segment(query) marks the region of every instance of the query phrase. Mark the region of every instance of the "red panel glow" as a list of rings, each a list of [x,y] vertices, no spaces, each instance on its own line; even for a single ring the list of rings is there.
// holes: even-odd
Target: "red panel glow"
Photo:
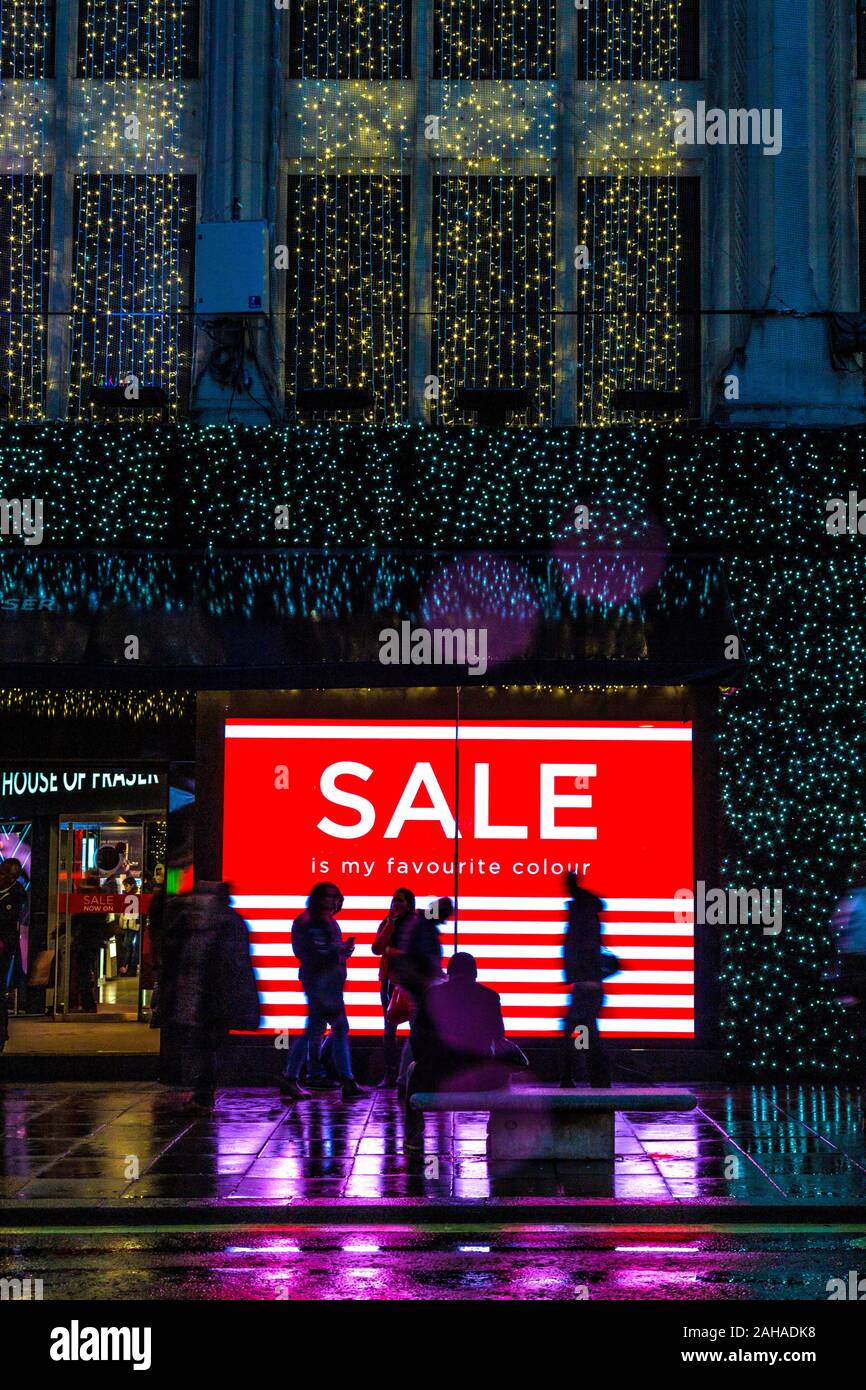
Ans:
[[[298,1031],[306,1013],[289,931],[314,881],[332,878],[346,897],[340,927],[358,943],[350,961],[345,1003],[355,1033],[381,1032],[377,961],[369,947],[397,885],[413,888],[421,907],[438,895],[455,896],[455,857],[458,865],[458,946],[476,955],[480,980],[499,991],[511,1035],[556,1035],[567,991],[562,978],[562,944],[565,921],[563,874],[572,865],[605,903],[604,939],[623,967],[609,982],[600,1026],[607,1037],[694,1037],[694,954],[691,904],[674,896],[693,889],[691,724],[682,722],[464,721],[456,734],[454,721],[230,720],[226,720],[223,872],[249,925],[265,1029]],[[446,956],[454,949],[453,923],[442,932]],[[454,813],[460,832],[455,856]]]

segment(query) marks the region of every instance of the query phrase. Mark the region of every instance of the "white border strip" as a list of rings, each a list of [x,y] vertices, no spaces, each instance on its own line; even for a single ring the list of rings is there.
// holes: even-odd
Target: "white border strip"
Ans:
[[[479,741],[580,742],[591,741],[622,742],[673,742],[692,743],[692,727],[667,728],[648,725],[615,728],[598,726],[575,727],[566,725],[550,727],[486,725],[475,726],[460,724],[458,737],[460,742]],[[225,739],[312,740],[340,738],[345,739],[379,741],[455,741],[456,724],[445,727],[394,724],[384,725],[320,724],[312,725],[272,724],[244,725],[225,721]]]
[[[461,896],[458,905],[467,910],[559,911],[564,914],[567,900],[563,897]],[[693,898],[616,898],[602,899],[604,911],[645,911],[693,913]],[[306,905],[306,895],[240,895],[232,897],[232,905],[239,909],[303,909]],[[347,896],[344,900],[344,908],[349,910],[368,909],[387,911],[390,904],[390,896]],[[423,903],[425,894],[416,894],[416,901]],[[664,927],[666,923],[652,923],[652,927]]]

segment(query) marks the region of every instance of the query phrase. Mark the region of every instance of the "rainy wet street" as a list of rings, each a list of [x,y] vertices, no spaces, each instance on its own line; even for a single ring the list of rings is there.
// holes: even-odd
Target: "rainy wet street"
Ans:
[[[847,1279],[849,1270],[863,1268],[866,1253],[866,1227],[843,1228],[612,1227],[539,1226],[489,1227],[295,1227],[204,1230],[147,1228],[134,1232],[62,1229],[4,1234],[0,1243],[0,1274],[41,1279],[45,1300],[271,1300],[275,1299],[524,1300],[827,1301],[829,1280]]]
[[[816,1221],[858,1220],[866,1202],[866,1156],[859,1095],[840,1087],[694,1087],[700,1104],[688,1114],[621,1112],[616,1118],[615,1161],[606,1172],[586,1174],[591,1165],[539,1161],[520,1169],[489,1163],[486,1153],[487,1116],[471,1112],[427,1117],[423,1154],[404,1149],[402,1107],[393,1091],[375,1090],[347,1104],[332,1092],[290,1105],[269,1090],[223,1089],[211,1116],[193,1116],[170,1089],[147,1084],[120,1086],[56,1084],[0,1087],[0,1208],[8,1225],[22,1224],[25,1212],[38,1213],[46,1225],[66,1225],[64,1210],[90,1211],[103,1225],[160,1222],[160,1212],[222,1211],[226,1225],[247,1223],[256,1210],[278,1222],[302,1206],[349,1225],[358,1202],[373,1211],[364,1220],[408,1221],[409,1213],[439,1207],[444,1222],[457,1206],[509,1203],[508,1218],[519,1224],[527,1203],[546,1206],[541,1219],[581,1221],[586,1202],[604,1205],[612,1221],[664,1221],[679,1212],[678,1221],[722,1220],[736,1210],[741,1220],[786,1222],[786,1211],[810,1209]]]
[[[535,1165],[531,1173],[508,1174],[505,1198],[485,1156],[485,1116],[429,1117],[422,1157],[404,1152],[401,1109],[390,1093],[376,1090],[353,1105],[328,1095],[290,1106],[268,1092],[224,1090],[212,1118],[191,1117],[170,1091],[147,1084],[118,1087],[76,1085],[3,1088],[0,1280],[38,1280],[43,1301],[142,1301],[164,1305],[180,1300],[554,1300],[826,1303],[836,1282],[866,1268],[866,1159],[857,1094],[830,1087],[699,1087],[700,1107],[686,1115],[623,1114],[618,1118],[613,1176],[596,1191],[561,1165]]]

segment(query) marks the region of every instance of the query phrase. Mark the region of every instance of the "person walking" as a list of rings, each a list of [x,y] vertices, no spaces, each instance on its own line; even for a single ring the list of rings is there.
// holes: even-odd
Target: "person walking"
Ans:
[[[866,861],[855,865],[850,888],[834,910],[831,921],[837,956],[835,975],[836,994],[838,1001],[845,1009],[852,1024],[860,1055],[861,1068],[866,1072]],[[866,1075],[863,1076],[864,1097],[861,1115],[861,1127],[866,1134]]]
[[[400,887],[395,890],[387,916],[381,922],[371,948],[373,954],[380,957],[379,981],[384,1023],[384,1075],[380,1086],[391,1087],[396,1086],[399,1062],[397,1035],[398,1024],[388,1018],[388,1008],[397,983],[397,960],[405,953],[412,928],[415,909],[415,896],[409,889]]]
[[[594,1088],[609,1088],[611,1084],[610,1064],[600,1039],[597,1021],[603,1003],[601,930],[600,915],[604,905],[594,894],[580,887],[577,874],[569,871],[565,880],[570,896],[568,904],[568,923],[564,946],[565,979],[572,989],[570,1003],[563,1022],[563,1035],[560,1065],[560,1085],[565,1088],[575,1085],[573,1066],[576,1051],[585,1052],[590,1084]],[[576,1029],[585,1030],[586,1047],[576,1048],[572,1040]]]
[[[246,921],[231,907],[228,884],[217,882],[199,882],[190,892],[174,894],[166,900],[164,945],[160,981],[162,1021],[174,1032],[180,1050],[182,1080],[191,1087],[191,1109],[208,1113],[214,1106],[219,1051],[231,1030],[251,1031],[259,1027],[261,1013],[257,986],[251,959]]]
[[[318,1063],[326,1027],[330,1027],[333,1062],[342,1090],[343,1100],[349,1100],[366,1094],[353,1077],[349,1041],[349,1027],[344,1004],[343,992],[347,974],[346,962],[355,950],[354,938],[343,939],[336,917],[343,905],[343,897],[336,885],[330,882],[318,882],[311,890],[305,911],[294,921],[292,928],[292,949],[300,965],[299,976],[307,1001],[307,1021],[304,1034],[297,1038],[290,1051],[280,1086],[280,1094],[295,1100],[308,1099],[310,1094],[300,1086],[300,1075],[305,1062],[311,1067]]]
[[[15,977],[19,967],[20,957],[20,930],[22,913],[26,903],[26,891],[19,881],[23,871],[21,863],[17,858],[11,857],[0,864],[0,1052],[3,1051],[8,1040],[8,994],[16,985]]]

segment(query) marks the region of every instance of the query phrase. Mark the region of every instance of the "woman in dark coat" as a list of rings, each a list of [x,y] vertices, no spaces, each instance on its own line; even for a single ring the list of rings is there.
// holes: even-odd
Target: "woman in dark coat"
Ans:
[[[296,1040],[289,1054],[280,1087],[281,1094],[296,1100],[309,1099],[309,1093],[300,1086],[299,1078],[305,1061],[310,1064],[318,1060],[326,1027],[330,1027],[334,1065],[342,1087],[343,1099],[349,1099],[365,1094],[354,1079],[348,1038],[349,1028],[343,997],[347,971],[345,963],[354,950],[354,938],[343,939],[336,917],[342,907],[343,897],[336,885],[328,881],[315,884],[307,901],[307,908],[294,922],[292,928],[292,948],[300,965],[299,976],[307,1001],[308,1016],[304,1034]]]
[[[382,1086],[396,1085],[399,1059],[397,1037],[397,1024],[388,1021],[388,1007],[398,980],[397,971],[399,958],[405,953],[412,928],[415,909],[415,896],[408,888],[397,888],[393,895],[389,912],[380,925],[371,947],[372,953],[381,957],[379,974],[380,996],[384,1019],[384,1075]]]

